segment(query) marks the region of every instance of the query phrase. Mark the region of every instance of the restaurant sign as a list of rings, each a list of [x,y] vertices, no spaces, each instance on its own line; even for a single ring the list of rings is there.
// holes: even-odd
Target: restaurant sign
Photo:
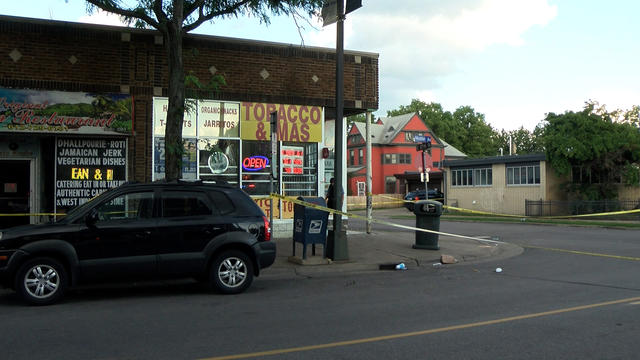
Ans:
[[[51,133],[62,134],[128,135],[132,133],[132,96],[124,94],[98,94],[82,92],[42,91],[37,90],[0,88],[0,132],[27,133]]]

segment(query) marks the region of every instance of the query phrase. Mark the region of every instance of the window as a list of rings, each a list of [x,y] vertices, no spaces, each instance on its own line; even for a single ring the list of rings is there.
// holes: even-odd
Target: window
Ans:
[[[203,193],[196,192],[176,191],[168,191],[162,194],[162,217],[180,217],[193,216],[212,215],[212,211],[208,204],[206,197]]]
[[[475,168],[473,169],[451,169],[451,182],[452,186],[492,186],[492,168]]]
[[[223,193],[218,191],[210,191],[209,194],[213,199],[215,205],[215,209],[222,215],[226,215],[232,213],[235,209],[233,202]]]
[[[350,150],[349,153],[349,164],[351,165],[355,165],[354,160],[355,162],[354,150]]]
[[[133,220],[151,218],[153,211],[153,193],[150,191],[146,192],[138,192],[125,194],[121,195],[102,204],[97,207],[98,217],[99,221],[110,221],[114,220],[123,221],[129,221]]]
[[[506,176],[507,178],[507,185],[533,185],[540,184],[540,168],[539,163],[535,165],[526,165],[508,166],[506,170],[507,172]]]
[[[411,154],[383,154],[381,158],[383,164],[411,164]]]
[[[358,162],[361,165],[365,164],[364,163],[364,150],[362,149],[357,150],[359,151]]]
[[[202,139],[198,142],[199,156],[199,175],[201,180],[205,181],[225,181],[234,185],[238,184],[238,176],[239,172],[238,155],[240,148],[240,144],[238,140],[219,139]],[[255,151],[252,155],[268,155],[270,150],[269,144],[266,141],[267,145],[262,146],[262,152]],[[251,147],[255,142],[245,142],[244,147]]]
[[[600,170],[583,166],[572,166],[572,179],[573,183],[580,184],[588,184],[605,183],[609,182],[614,183],[622,183],[622,178],[619,172],[613,172],[605,170]]]

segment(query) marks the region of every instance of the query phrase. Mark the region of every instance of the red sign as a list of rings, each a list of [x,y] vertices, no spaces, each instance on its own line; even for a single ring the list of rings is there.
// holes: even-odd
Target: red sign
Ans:
[[[245,171],[257,171],[261,170],[265,168],[269,165],[269,161],[267,157],[263,156],[250,156],[252,157],[247,157],[243,159],[242,166]]]

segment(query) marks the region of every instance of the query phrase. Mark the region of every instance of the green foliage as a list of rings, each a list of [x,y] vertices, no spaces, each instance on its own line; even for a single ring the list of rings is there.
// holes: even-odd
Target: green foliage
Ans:
[[[497,135],[496,140],[498,149],[502,149],[504,155],[508,155],[511,143],[516,154],[527,154],[540,153],[544,152],[544,147],[542,141],[541,131],[542,127],[538,127],[532,132],[531,132],[523,127],[518,128],[520,129],[510,131],[502,130]]]
[[[579,112],[568,111],[563,114],[549,113],[545,120],[543,135],[543,141],[547,157],[553,169],[560,175],[570,175],[577,167],[581,167],[581,174],[578,180],[574,173],[574,181],[566,185],[565,189],[579,199],[589,200],[612,199],[617,197],[616,189],[613,184],[620,182],[630,186],[640,185],[637,163],[640,159],[640,133],[636,127],[630,123],[624,123],[612,121],[617,117],[617,113],[608,113],[603,107],[597,108],[593,102],[588,102],[583,110]]]
[[[164,37],[169,66],[169,74],[167,123],[165,135],[166,155],[165,178],[169,181],[179,179],[181,175],[180,159],[179,155],[182,142],[182,124],[184,117],[184,109],[191,105],[185,102],[185,86],[191,86],[195,89],[207,88],[210,84],[214,89],[225,81],[219,77],[215,77],[207,85],[203,84],[191,73],[184,77],[182,45],[184,35],[206,22],[221,18],[244,16],[256,17],[262,22],[268,24],[270,16],[289,15],[296,19],[301,17],[299,10],[310,16],[318,14],[325,0],[174,0],[170,1],[152,0],[125,1],[115,0],[86,0],[89,12],[98,9],[119,15],[130,24],[134,22],[137,27],[157,29]],[[196,48],[190,56],[199,56]]]
[[[414,98],[410,104],[387,112],[387,116],[395,116],[413,112],[417,113],[425,123],[433,132],[437,136],[471,157],[493,156],[498,153],[498,148],[497,143],[498,135],[496,131],[487,123],[483,114],[475,112],[473,108],[469,106],[462,106],[456,109],[453,113],[444,110],[440,104],[432,102],[428,104]]]

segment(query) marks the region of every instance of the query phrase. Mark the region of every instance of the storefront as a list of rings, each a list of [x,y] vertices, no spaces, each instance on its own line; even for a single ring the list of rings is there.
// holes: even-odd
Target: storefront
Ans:
[[[225,182],[240,187],[253,197],[257,204],[269,215],[270,209],[269,197],[273,157],[270,138],[271,131],[269,113],[277,112],[278,126],[277,176],[273,184],[273,191],[290,197],[307,196],[324,196],[323,185],[318,175],[324,172],[320,158],[324,126],[323,109],[317,106],[207,100],[189,100],[183,123],[183,134],[184,152],[182,160],[183,179],[198,179],[207,182]],[[153,141],[153,180],[164,179],[164,137],[168,100],[157,96],[153,101],[154,132]],[[276,219],[293,219],[293,203],[285,200],[277,203],[278,207],[274,213]]]
[[[0,228],[22,224],[41,222],[56,213],[62,213],[87,201],[107,189],[124,183],[127,179],[127,153],[129,138],[132,132],[132,99],[130,95],[114,94],[95,94],[80,92],[44,91],[0,88],[0,170],[0,214],[11,214],[15,216],[0,216]],[[43,214],[35,216],[28,214]]]
[[[0,213],[41,214],[62,213],[109,187],[128,181],[149,182],[164,177],[164,138],[169,75],[164,38],[155,30],[0,16],[0,43],[7,44],[5,55],[0,58],[0,179]],[[335,112],[335,49],[193,34],[184,37],[185,71],[203,81],[219,74],[228,81],[215,94],[191,88],[186,92],[195,99],[188,102],[183,131],[185,150],[182,165],[183,178],[225,182],[245,189],[268,215],[272,155],[269,114],[275,111],[278,119],[277,170],[274,191],[287,196],[324,196],[334,169],[332,155]],[[344,117],[355,115],[378,107],[378,53],[344,50]],[[292,222],[294,203],[277,201],[278,207],[274,214],[276,229]],[[49,215],[1,218],[12,223],[42,222],[49,219]]]

